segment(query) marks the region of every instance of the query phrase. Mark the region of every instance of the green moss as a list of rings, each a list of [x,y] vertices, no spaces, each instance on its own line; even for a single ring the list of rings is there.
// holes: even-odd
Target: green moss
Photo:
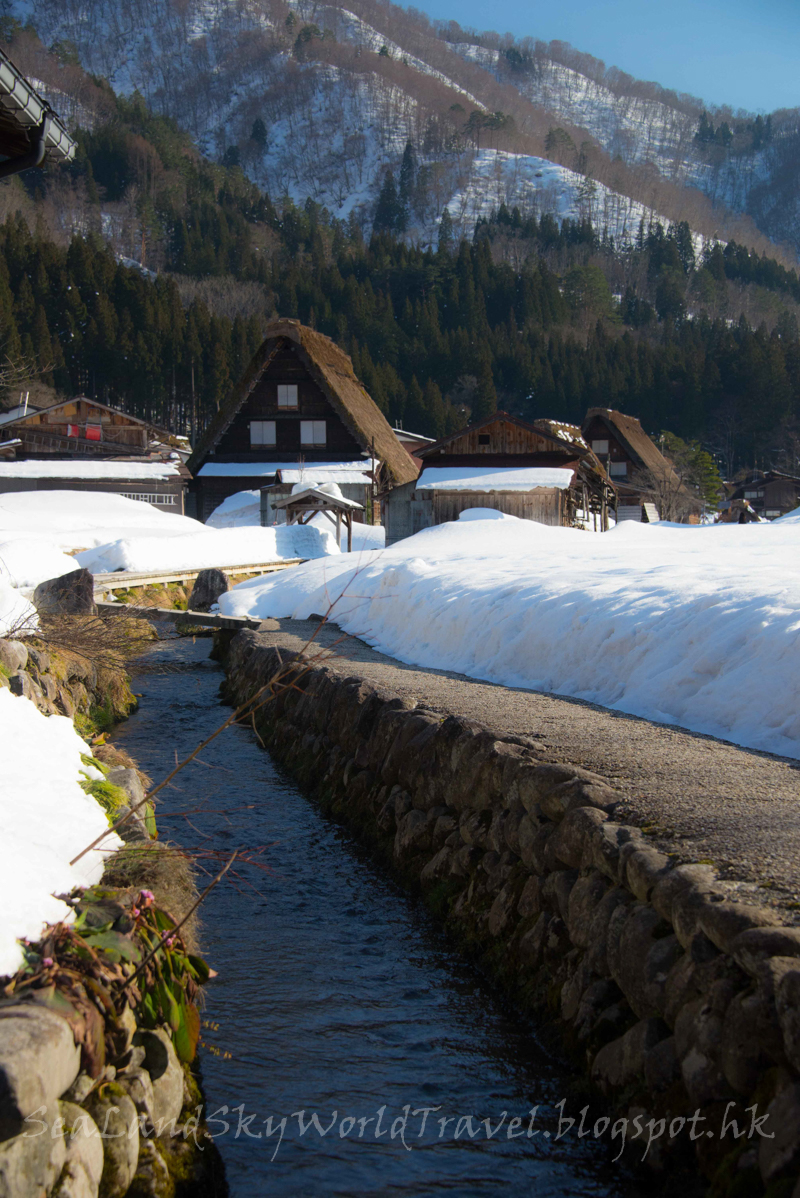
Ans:
[[[106,813],[110,824],[115,822],[122,808],[126,807],[130,801],[126,792],[120,787],[109,782],[96,779],[92,780],[87,778],[81,784],[82,788],[97,801]]]
[[[8,679],[12,677],[12,673],[4,664],[0,663],[0,674]]]

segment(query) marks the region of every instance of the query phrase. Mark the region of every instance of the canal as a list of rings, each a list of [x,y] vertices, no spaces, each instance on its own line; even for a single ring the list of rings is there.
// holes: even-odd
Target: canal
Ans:
[[[620,1144],[587,1133],[580,1139],[559,1117],[575,1116],[588,1099],[576,1095],[577,1075],[538,1041],[535,1027],[504,1007],[498,996],[456,952],[424,908],[394,885],[344,831],[319,813],[272,761],[249,729],[233,726],[212,743],[163,795],[158,817],[161,836],[189,850],[266,847],[267,873],[247,866],[235,885],[223,880],[203,906],[202,948],[219,977],[207,986],[202,1074],[211,1123],[233,1197],[360,1195],[549,1195],[622,1196],[641,1194],[645,1186],[611,1161]],[[141,695],[139,711],[117,730],[114,738],[158,782],[229,714],[217,698],[222,672],[208,657],[210,640],[170,639],[159,642],[137,667],[133,689]]]

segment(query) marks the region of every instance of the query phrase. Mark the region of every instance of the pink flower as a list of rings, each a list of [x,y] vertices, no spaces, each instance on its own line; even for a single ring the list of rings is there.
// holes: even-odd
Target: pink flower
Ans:
[[[53,966],[54,962],[51,957],[45,957],[42,963],[44,968],[48,968]]]
[[[140,892],[139,901],[142,906],[149,906],[153,904],[155,897],[152,891],[144,889]]]
[[[135,906],[132,909],[132,915],[134,918],[138,918],[140,914],[141,913],[139,908]]]

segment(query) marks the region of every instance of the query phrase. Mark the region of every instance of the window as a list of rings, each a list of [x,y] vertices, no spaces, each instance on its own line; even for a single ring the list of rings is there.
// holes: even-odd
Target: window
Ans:
[[[129,499],[141,501],[160,506],[172,506],[176,504],[176,498],[175,494],[163,493],[127,492],[121,492],[120,495]]]
[[[769,509],[764,512],[765,517],[770,520],[778,518],[781,514],[780,509]]]
[[[295,384],[278,384],[277,389],[278,408],[298,408],[298,386]]]
[[[250,439],[251,447],[258,446],[267,446],[274,447],[276,443],[276,421],[250,421]]]
[[[744,498],[748,500],[752,499],[756,499],[763,498],[763,494],[764,494],[762,490],[745,490],[744,494]]]
[[[609,440],[592,440],[591,447],[593,452],[600,455],[607,455],[609,451]]]
[[[305,420],[300,422],[301,428],[301,445],[316,446],[326,446],[326,422],[323,420],[307,421]]]
[[[489,434],[478,434],[478,445],[490,445],[491,439]]]
[[[622,477],[627,475],[627,462],[620,462],[610,461],[608,464],[608,472],[611,477]]]

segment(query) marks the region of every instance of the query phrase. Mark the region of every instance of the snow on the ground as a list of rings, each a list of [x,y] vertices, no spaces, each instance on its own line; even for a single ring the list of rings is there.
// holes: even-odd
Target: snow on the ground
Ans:
[[[472,519],[430,528],[380,553],[309,563],[275,577],[243,583],[219,599],[222,613],[301,618],[326,610],[346,630],[402,661],[456,671],[492,682],[564,694],[775,753],[800,757],[800,524],[681,526],[624,523],[604,535],[548,527],[529,521]]]
[[[162,511],[147,503],[104,492],[85,492],[65,489],[5,493],[0,495],[0,540],[33,537],[45,538],[59,548],[69,551],[89,548],[106,543],[111,536],[138,535],[147,529],[147,535],[178,536],[197,531],[203,527],[199,522],[188,517]]]
[[[6,689],[0,690],[0,729],[3,746],[3,785],[0,791],[0,976],[14,972],[23,961],[18,938],[37,939],[44,923],[72,920],[71,908],[53,895],[67,893],[73,888],[99,882],[105,857],[122,843],[116,835],[108,831],[108,821],[100,805],[80,788],[81,775],[101,776],[81,761],[81,755],[90,752],[67,717],[44,716],[29,699],[14,696]],[[73,868],[68,862],[104,831],[108,832],[100,847],[87,854]]]
[[[777,518],[773,523],[778,524],[800,524],[800,507],[799,507],[782,516]]]
[[[260,493],[255,490],[238,492],[226,498],[208,519],[207,525],[219,529],[225,529],[260,526]],[[352,541],[353,551],[383,549],[385,542],[385,531],[383,526],[372,526],[354,522]],[[335,541],[335,528],[329,519],[320,513],[312,518],[309,526],[330,533]],[[340,546],[343,551],[347,551],[347,532],[343,525],[340,531]],[[302,489],[303,484],[295,484],[295,489]],[[296,556],[311,556],[306,554]]]
[[[240,527],[217,529],[200,526],[200,531],[179,537],[160,537],[147,534],[118,539],[75,555],[75,561],[95,574],[119,571],[142,571],[197,570],[209,567],[220,568],[261,564],[291,558],[315,558],[338,553],[334,533],[308,526],[293,525],[269,528],[253,527]]]
[[[15,587],[34,587],[40,582],[61,576],[78,568],[73,558],[63,552],[54,545],[52,541],[42,537],[18,537],[6,540],[0,532],[0,579]]]
[[[20,594],[0,576],[0,636],[7,636],[20,635],[33,631],[38,625],[38,617],[35,609],[29,601]]]

